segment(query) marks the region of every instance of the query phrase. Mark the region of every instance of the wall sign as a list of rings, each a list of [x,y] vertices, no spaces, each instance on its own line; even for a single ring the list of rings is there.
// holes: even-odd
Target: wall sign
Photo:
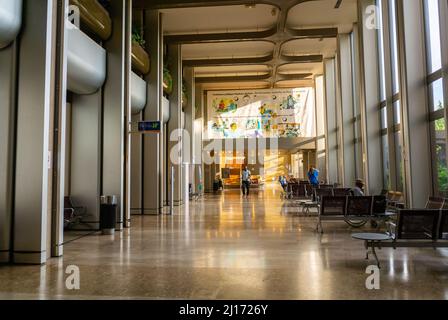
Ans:
[[[161,129],[161,126],[160,121],[143,121],[138,123],[138,131],[141,132],[150,132],[159,133]]]

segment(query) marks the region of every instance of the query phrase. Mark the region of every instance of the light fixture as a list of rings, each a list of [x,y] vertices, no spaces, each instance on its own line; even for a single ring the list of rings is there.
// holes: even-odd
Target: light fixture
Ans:
[[[256,4],[247,4],[246,3],[245,8],[251,9],[254,9],[256,6]]]

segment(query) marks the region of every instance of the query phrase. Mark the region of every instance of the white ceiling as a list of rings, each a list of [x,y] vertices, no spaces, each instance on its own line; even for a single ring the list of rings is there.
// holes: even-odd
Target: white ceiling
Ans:
[[[296,74],[311,73],[315,75],[324,73],[323,72],[323,64],[321,63],[289,63],[291,64],[286,64],[278,67],[277,72],[280,74]]]
[[[207,77],[228,76],[242,76],[263,75],[267,74],[271,71],[271,67],[267,65],[244,65],[240,66],[225,66],[203,67],[195,67],[195,75],[198,77]]]
[[[254,81],[252,82],[234,82],[228,83],[230,82],[218,83],[211,83],[203,84],[203,88],[206,90],[233,90],[254,89],[265,89],[270,87],[270,83],[266,81]]]
[[[282,53],[285,55],[290,55],[292,56],[297,55],[301,55],[322,54],[325,58],[334,57],[337,47],[337,42],[336,38],[324,38],[322,39],[300,39],[292,40],[287,42],[282,45]]]
[[[311,80],[284,80],[276,82],[275,87],[280,88],[289,88],[308,87],[314,87],[314,83],[313,79],[309,79]]]
[[[198,34],[262,31],[274,28],[277,24],[280,14],[279,9],[275,6],[264,4],[258,4],[250,8],[243,5],[163,9],[164,35],[190,35]],[[276,35],[268,41],[264,40],[254,41],[214,42],[187,44],[182,44],[182,56],[184,60],[247,58],[265,57],[274,54],[280,54],[292,56],[321,54],[325,58],[334,57],[337,47],[337,38],[307,39],[297,39],[284,42],[277,51],[274,42],[280,43],[286,39]],[[338,28],[339,33],[346,33],[351,31],[357,19],[357,0],[342,0],[340,8],[335,9],[336,0],[315,0],[303,2],[291,8],[288,12],[286,27],[290,29],[333,28]],[[195,76],[200,77],[209,77],[263,75],[274,70],[273,66],[261,65],[208,66],[195,68]],[[277,75],[309,73],[316,75],[323,73],[323,63],[288,63],[277,67]],[[265,88],[270,84],[266,81],[240,82],[208,83],[203,86],[208,90],[231,89]],[[275,86],[310,86],[310,80],[288,80],[279,82]]]
[[[208,7],[169,9],[162,10],[164,25],[164,31],[166,35],[180,34],[203,33],[220,33],[231,32],[254,31],[261,31],[269,29],[273,27],[277,21],[278,9],[274,6],[262,4],[257,4],[254,8],[248,8],[243,5]]]
[[[339,8],[335,8],[336,0],[317,0],[313,1],[308,1],[297,5],[290,10],[288,14],[287,27],[294,29],[300,29],[328,27],[339,27],[339,33],[345,33],[350,32],[353,28],[353,23],[357,21],[357,0],[343,0]]]
[[[184,60],[203,59],[238,58],[267,56],[272,53],[274,49],[274,43],[267,41],[243,41],[239,42],[222,42],[202,44],[184,44],[182,47],[182,55]]]

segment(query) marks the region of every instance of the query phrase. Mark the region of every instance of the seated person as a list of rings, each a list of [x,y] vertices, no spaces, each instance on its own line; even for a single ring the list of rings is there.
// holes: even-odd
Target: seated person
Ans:
[[[355,182],[355,186],[351,191],[352,195],[356,197],[360,197],[365,196],[364,185],[365,187],[363,180],[359,179],[358,178]]]
[[[223,182],[219,174],[218,173],[215,177],[213,185],[213,188],[215,193],[221,190],[223,190]]]

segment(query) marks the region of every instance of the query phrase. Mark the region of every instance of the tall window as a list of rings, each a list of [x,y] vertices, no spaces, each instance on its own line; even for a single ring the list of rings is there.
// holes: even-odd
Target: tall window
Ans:
[[[440,196],[448,196],[448,176],[447,153],[446,121],[444,116],[445,100],[443,89],[441,49],[440,24],[440,12],[438,0],[424,0],[426,29],[427,69],[428,98],[430,107],[428,111],[430,115],[431,141],[434,193]]]
[[[380,29],[378,29],[380,90],[381,103],[380,104],[382,144],[384,180],[384,186],[387,190],[393,188],[398,191],[403,191],[404,187],[404,166],[402,154],[401,118],[402,110],[400,91],[400,67],[398,43],[397,5],[396,0],[377,0],[377,4],[379,8],[379,19]],[[391,175],[392,169],[395,174]],[[389,152],[396,150],[392,154]]]
[[[381,104],[380,104],[382,145],[383,171],[383,184],[385,189],[390,189],[390,178],[389,155],[389,149],[387,136],[388,120],[387,107],[386,78],[385,55],[385,47],[384,45],[385,41],[383,31],[384,33],[384,24],[382,10],[383,10],[382,1],[378,0],[377,3],[379,8],[379,12],[378,17],[380,29],[378,31],[378,39],[379,61],[380,90],[380,94]]]

